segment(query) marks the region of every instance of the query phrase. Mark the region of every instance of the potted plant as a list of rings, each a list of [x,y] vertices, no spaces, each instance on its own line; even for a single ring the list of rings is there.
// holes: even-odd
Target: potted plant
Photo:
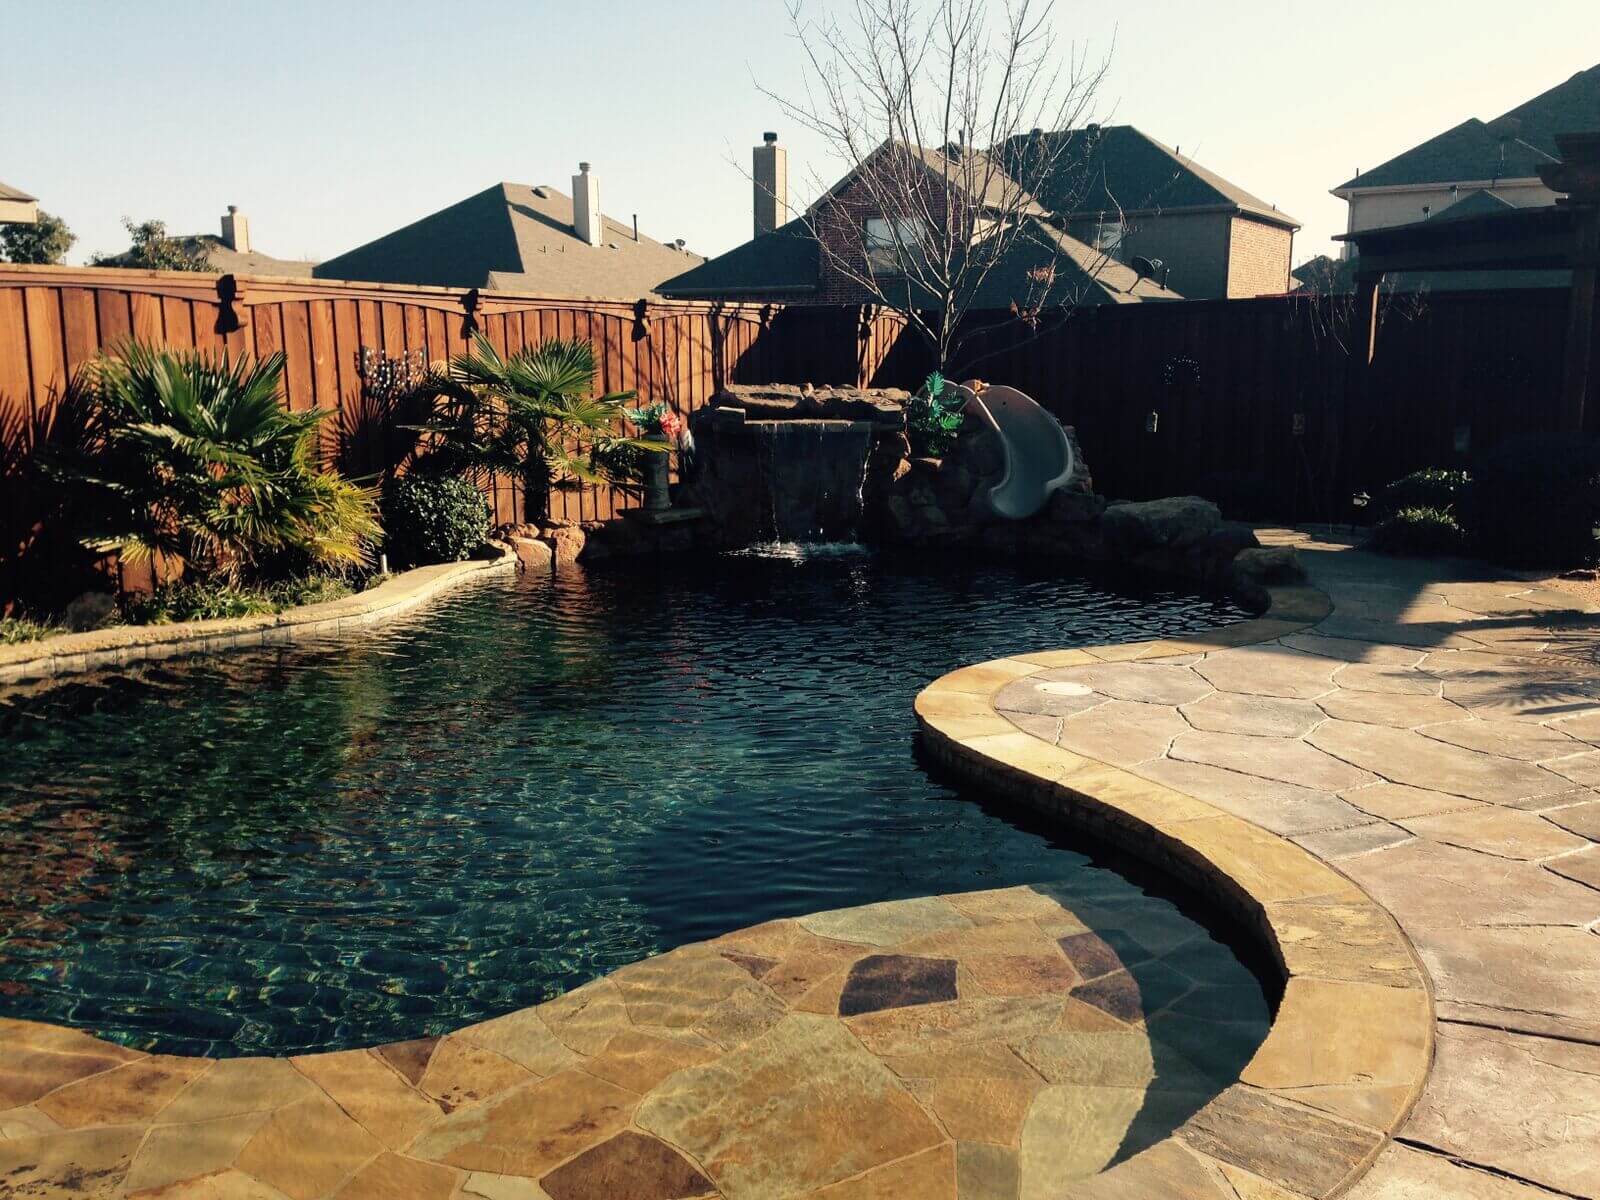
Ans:
[[[671,507],[669,483],[670,449],[681,445],[686,433],[684,422],[672,408],[663,401],[629,411],[626,415],[638,427],[643,441],[658,444],[664,452],[645,454],[641,465],[644,491],[643,506],[646,511],[663,511]]]

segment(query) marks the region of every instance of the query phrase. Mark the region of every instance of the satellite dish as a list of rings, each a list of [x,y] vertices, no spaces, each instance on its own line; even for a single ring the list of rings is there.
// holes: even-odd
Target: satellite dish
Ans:
[[[1130,264],[1139,280],[1148,279],[1158,280],[1162,289],[1166,290],[1166,280],[1167,272],[1162,259],[1154,259],[1140,255],[1135,255],[1130,259]]]

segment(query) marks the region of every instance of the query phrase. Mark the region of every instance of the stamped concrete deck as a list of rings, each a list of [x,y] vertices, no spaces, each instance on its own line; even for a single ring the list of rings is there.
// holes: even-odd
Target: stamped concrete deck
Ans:
[[[951,673],[917,698],[930,749],[986,783],[1117,841],[1212,895],[1275,954],[1285,987],[1269,1031],[1241,991],[1220,995],[1192,967],[1197,939],[1177,917],[1052,885],[908,901],[772,923],[636,964],[553,1002],[431,1040],[289,1060],[195,1060],[137,1054],[55,1026],[0,1021],[0,1196],[385,1197],[665,1200],[702,1196],[807,1198],[1301,1200],[1347,1194],[1365,1200],[1460,1196],[1488,1200],[1600,1195],[1599,885],[1595,848],[1600,770],[1600,622],[1524,585],[1471,582],[1443,569],[1305,545],[1315,589],[1283,590],[1267,617],[1203,637],[1086,651],[1037,651]]]

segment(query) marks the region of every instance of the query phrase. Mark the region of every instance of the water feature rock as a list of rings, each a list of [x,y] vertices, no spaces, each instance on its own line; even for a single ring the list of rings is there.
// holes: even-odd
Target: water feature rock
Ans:
[[[523,569],[538,572],[548,572],[554,568],[554,553],[551,545],[532,537],[517,536],[509,539],[509,545],[516,554]]]
[[[1129,502],[1112,505],[1106,509],[1101,522],[1107,548],[1114,551],[1129,553],[1162,548],[1186,549],[1200,542],[1221,524],[1220,511],[1214,503],[1197,496],[1183,496],[1140,502]]]
[[[1047,519],[1052,523],[1073,524],[1098,521],[1106,509],[1107,503],[1105,498],[1091,491],[1073,490],[1062,490],[1053,494],[1046,508]]]
[[[744,409],[748,420],[755,421],[810,419],[864,421],[892,430],[903,430],[905,426],[905,407],[911,395],[902,389],[865,389],[853,387],[773,384],[765,385],[733,385],[724,386],[712,398],[711,407]]]
[[[544,535],[544,539],[552,550],[555,569],[559,571],[576,563],[583,552],[587,538],[585,531],[578,525],[569,525],[552,526]]]
[[[1234,575],[1243,581],[1261,585],[1294,583],[1305,579],[1305,571],[1293,546],[1258,547],[1241,550],[1232,561]]]
[[[881,427],[869,420],[815,419],[796,415],[810,399],[743,394],[738,398],[755,402],[741,409],[726,405],[700,410],[690,420],[698,448],[695,471],[680,489],[678,502],[705,510],[709,544],[728,548],[765,540],[822,541],[854,538],[860,525],[874,440],[881,432],[891,440],[902,436],[897,427]],[[886,455],[878,459],[879,472],[893,472],[898,457]],[[756,419],[754,411],[789,413],[780,419]]]

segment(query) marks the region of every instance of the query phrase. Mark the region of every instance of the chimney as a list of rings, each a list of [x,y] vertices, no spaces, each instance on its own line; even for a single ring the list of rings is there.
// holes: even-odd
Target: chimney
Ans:
[[[248,220],[235,205],[228,205],[227,212],[221,219],[221,240],[231,249],[240,253],[249,253],[251,249]]]
[[[777,145],[777,133],[768,131],[763,134],[763,145],[753,148],[753,225],[755,237],[770,232],[789,221],[789,210],[787,200],[787,152]]]
[[[580,174],[572,177],[573,225],[575,236],[590,245],[598,247],[603,241],[603,223],[599,199],[598,180],[590,171],[590,163],[580,162]]]

